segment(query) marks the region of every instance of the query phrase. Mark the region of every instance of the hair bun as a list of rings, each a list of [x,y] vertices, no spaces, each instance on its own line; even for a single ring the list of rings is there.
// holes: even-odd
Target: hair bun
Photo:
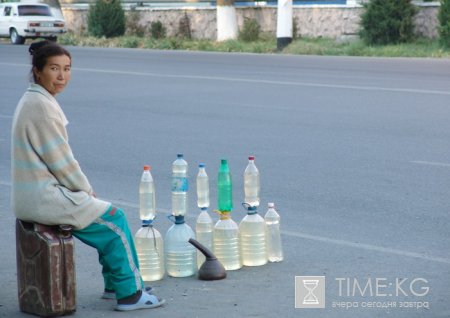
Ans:
[[[50,42],[46,40],[42,40],[44,41],[36,42],[32,43],[29,48],[29,51],[30,55],[34,55],[40,48],[49,44]]]

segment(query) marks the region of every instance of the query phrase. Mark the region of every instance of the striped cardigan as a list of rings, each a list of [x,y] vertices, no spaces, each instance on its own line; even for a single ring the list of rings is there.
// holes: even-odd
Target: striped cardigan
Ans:
[[[18,219],[51,225],[62,224],[72,225],[76,229],[82,229],[90,224],[108,209],[110,203],[98,199],[92,196],[92,187],[74,157],[68,142],[67,132],[65,127],[68,123],[64,114],[55,98],[42,87],[32,83],[19,102],[14,115],[12,130],[12,191],[11,196],[12,208]]]

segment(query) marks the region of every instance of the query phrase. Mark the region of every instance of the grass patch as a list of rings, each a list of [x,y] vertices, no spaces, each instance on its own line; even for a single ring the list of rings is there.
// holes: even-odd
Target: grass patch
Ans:
[[[418,39],[412,43],[389,45],[370,46],[365,44],[360,39],[345,43],[340,43],[333,39],[312,39],[304,38],[296,41],[283,50],[283,53],[296,54],[332,55],[343,56],[362,56],[385,57],[421,57],[450,58],[450,50],[445,48],[440,45],[438,40],[424,39]]]
[[[258,40],[252,42],[248,42],[236,40],[231,40],[220,42],[205,40],[190,39],[182,37],[166,37],[158,39],[151,37],[123,36],[114,38],[98,38],[87,36],[76,35],[72,33],[68,33],[58,38],[58,42],[63,45],[102,47],[115,47],[140,48],[166,50],[181,50],[204,51],[262,53],[273,53],[305,55],[363,56],[384,57],[417,57],[450,58],[450,49],[440,45],[438,39],[418,39],[412,43],[391,45],[368,46],[360,40],[350,40],[346,42],[328,38],[303,38],[295,40],[281,52],[278,52],[276,48],[276,37],[266,34],[262,34]]]

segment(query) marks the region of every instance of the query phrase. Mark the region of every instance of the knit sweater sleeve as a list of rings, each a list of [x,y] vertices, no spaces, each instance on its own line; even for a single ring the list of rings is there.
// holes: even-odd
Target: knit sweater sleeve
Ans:
[[[27,131],[27,137],[33,150],[41,159],[48,169],[61,185],[72,191],[83,191],[92,194],[92,188],[86,176],[82,171],[78,162],[74,157],[70,146],[68,142],[67,132],[65,127],[61,120],[57,118],[45,116],[41,121],[32,121],[29,125]]]

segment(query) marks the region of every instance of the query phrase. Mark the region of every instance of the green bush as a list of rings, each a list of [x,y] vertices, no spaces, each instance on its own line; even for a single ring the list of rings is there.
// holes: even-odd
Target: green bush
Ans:
[[[361,27],[360,36],[368,45],[376,44],[381,45],[403,43],[410,42],[414,37],[414,17],[417,12],[417,8],[411,3],[411,0],[372,0],[364,4],[364,11],[361,17]]]
[[[439,23],[439,27],[440,43],[444,46],[448,48],[450,47],[450,0],[441,0],[440,7],[438,15]]]
[[[139,47],[141,37],[131,36],[127,36],[129,37],[124,37],[118,38],[119,40],[119,45],[120,47],[129,48],[135,48]]]
[[[96,37],[105,37],[107,38],[124,35],[125,31],[125,14],[120,0],[96,0],[95,3],[90,5],[88,16],[88,27],[89,33]]]
[[[72,32],[68,32],[63,35],[59,37],[58,36],[58,40],[59,44],[66,46],[68,45],[73,46],[79,45],[78,44],[78,40],[76,35]]]
[[[245,18],[244,17],[244,22],[242,30],[239,31],[239,40],[241,40],[245,42],[250,42],[257,41],[259,38],[260,31],[260,27],[258,23],[255,19]]]
[[[150,28],[150,32],[152,37],[156,39],[166,38],[166,29],[160,21],[155,21],[151,23]]]

